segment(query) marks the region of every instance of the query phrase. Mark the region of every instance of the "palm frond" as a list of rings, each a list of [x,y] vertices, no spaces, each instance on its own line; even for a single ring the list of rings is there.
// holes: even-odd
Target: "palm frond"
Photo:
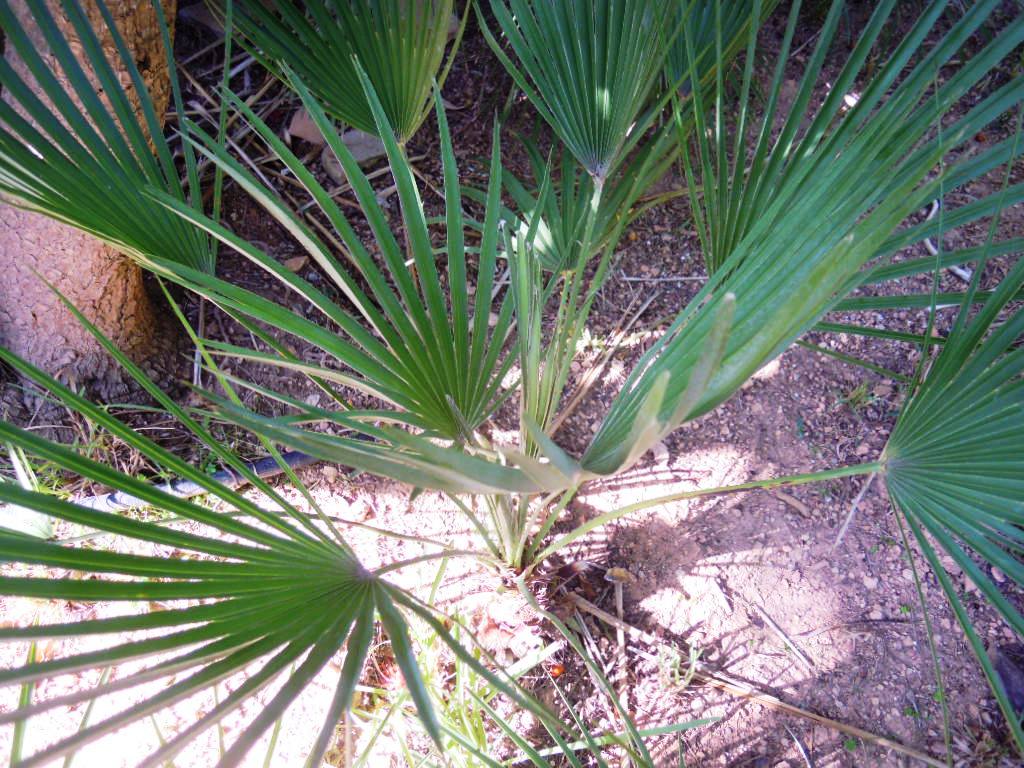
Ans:
[[[1024,393],[1024,310],[1011,304],[1024,282],[1024,259],[1018,258],[1000,285],[975,312],[965,303],[954,327],[918,389],[907,400],[883,454],[884,478],[891,501],[906,521],[953,608],[1000,704],[1018,747],[1024,750],[1024,730],[981,640],[937,550],[943,550],[1018,635],[1024,635],[1024,617],[976,561],[1000,570],[1016,585],[1024,585],[1024,532]]]
[[[229,101],[305,187],[335,229],[343,260],[295,213],[213,140],[200,134],[199,149],[248,192],[302,244],[344,300],[342,305],[221,225],[164,195],[161,200],[185,219],[207,231],[283,283],[293,293],[309,303],[340,332],[295,315],[291,310],[229,283],[178,264],[154,264],[152,268],[189,287],[235,315],[246,316],[317,346],[333,359],[330,365],[311,365],[273,352],[269,354],[222,345],[210,345],[215,352],[280,365],[334,386],[348,386],[378,400],[415,425],[449,439],[473,441],[473,432],[490,414],[503,397],[501,382],[511,363],[503,348],[511,323],[511,305],[495,288],[501,175],[497,135],[493,148],[491,188],[485,225],[491,233],[483,238],[477,264],[475,301],[469,295],[461,188],[446,120],[438,98],[447,204],[446,236],[447,275],[438,270],[431,234],[410,166],[391,134],[388,120],[367,79],[363,83],[380,126],[398,190],[409,249],[405,254],[371,185],[346,147],[334,134],[325,130],[328,144],[343,165],[372,231],[374,245],[383,258],[383,269],[325,189],[263,121],[241,100],[229,95]],[[293,83],[317,124],[326,129],[330,122],[306,86],[296,78]]]
[[[272,494],[281,511],[272,513],[167,452],[31,366],[0,349],[0,357],[70,407],[122,439],[160,467],[200,484],[222,503],[219,511],[175,496],[11,424],[0,422],[0,438],[33,457],[41,458],[98,483],[124,491],[184,523],[186,529],[92,509],[8,483],[0,484],[0,501],[18,505],[76,529],[113,535],[121,542],[133,541],[134,554],[53,540],[34,540],[4,532],[0,536],[0,559],[26,574],[25,565],[69,570],[73,576],[6,575],[0,581],[2,594],[94,603],[162,601],[168,609],[0,630],[0,637],[10,642],[72,637],[109,637],[105,647],[0,671],[0,685],[18,685],[46,680],[71,671],[112,666],[128,660],[143,661],[143,667],[111,682],[34,703],[0,716],[0,722],[19,722],[60,707],[73,706],[160,680],[167,684],[119,712],[87,726],[26,758],[20,766],[42,765],[198,693],[208,693],[221,681],[238,678],[239,686],[140,762],[142,766],[163,765],[194,739],[274,683],[284,683],[223,754],[219,765],[234,765],[284,713],[309,682],[347,644],[347,657],[337,689],[342,708],[348,707],[369,644],[375,612],[387,616],[386,629],[398,654],[407,628],[393,603],[393,591],[360,564],[344,541],[309,523],[309,517],[256,479],[259,486]],[[418,685],[415,665],[402,667],[411,689]],[[323,727],[334,730],[333,709]],[[180,559],[166,557],[168,550],[185,553]],[[431,713],[421,710],[429,726]]]
[[[362,67],[379,98],[391,129],[400,145],[409,140],[430,112],[431,92],[435,79],[444,84],[444,75],[439,74],[444,57],[454,5],[453,0],[311,0],[300,3],[289,0],[276,0],[272,3],[240,2],[235,23],[245,46],[272,72],[289,85],[293,80],[285,73],[294,71],[330,115],[357,129],[379,136],[382,129],[364,92],[358,67]],[[464,27],[463,22],[449,56],[449,67]]]
[[[636,143],[636,148],[618,161],[605,176],[601,195],[597,197],[593,179],[572,155],[562,147],[555,163],[553,193],[547,201],[534,243],[545,269],[554,272],[565,270],[580,262],[581,237],[590,215],[595,217],[593,253],[616,247],[618,235],[645,212],[673,197],[683,194],[681,190],[648,195],[648,191],[664,176],[678,157],[680,143],[671,126],[664,126]],[[749,27],[765,17],[775,1],[767,2],[756,20],[754,2],[730,3],[725,7],[720,34],[723,43],[722,50],[716,50],[716,4],[707,0],[680,0],[677,11],[678,23],[691,29],[688,35],[677,33],[666,63],[666,88],[679,87],[688,93],[689,64],[679,63],[691,44],[697,51],[693,69],[699,79],[706,84],[714,78],[717,71],[727,69],[747,38]],[[535,139],[521,137],[530,161],[533,188],[506,169],[504,175],[507,191],[513,200],[519,229],[524,232],[537,207],[537,189],[546,172],[546,162]],[[686,99],[681,118],[690,127],[693,122],[692,107]],[[653,91],[660,99],[665,97],[657,88]],[[594,200],[598,203],[596,213],[592,209]]]
[[[674,3],[648,0],[491,0],[491,8],[519,63],[515,64],[490,34],[481,15],[481,24],[493,50],[575,158],[601,186],[657,113],[656,109],[641,115],[659,78],[677,27]]]
[[[192,150],[185,147],[188,182],[186,193],[160,122],[134,59],[103,1],[97,2],[117,51],[117,60],[109,62],[79,0],[62,0],[60,5],[82,46],[83,60],[76,57],[43,0],[25,0],[49,50],[38,50],[7,0],[0,1],[0,20],[8,45],[15,50],[32,77],[25,79],[7,60],[0,62],[0,86],[6,95],[0,105],[0,190],[12,203],[58,220],[89,233],[136,259],[155,257],[178,262],[207,273],[214,271],[215,251],[209,238],[146,195],[146,187],[158,188],[185,206],[200,210],[202,203]],[[183,113],[172,54],[166,52],[177,114]],[[119,80],[116,69],[127,73],[131,83],[131,97]],[[170,40],[161,8],[157,14],[166,46]]]
[[[158,196],[169,208],[245,256],[315,308],[334,327],[327,327],[297,315],[287,307],[181,264],[153,261],[149,268],[209,299],[243,323],[271,347],[269,352],[215,343],[204,344],[214,354],[270,364],[305,375],[327,391],[344,410],[331,412],[269,393],[296,411],[272,420],[210,395],[232,422],[305,453],[412,484],[457,493],[535,493],[568,487],[571,480],[555,467],[532,458],[491,449],[475,430],[507,396],[501,382],[516,358],[509,351],[514,305],[497,284],[501,206],[500,147],[495,133],[485,224],[477,261],[475,292],[471,301],[461,188],[443,108],[437,95],[446,195],[447,275],[439,271],[430,231],[411,168],[393,136],[372,87],[364,76],[363,83],[383,135],[400,200],[409,249],[405,254],[371,185],[346,147],[336,136],[326,132],[328,144],[345,168],[384,261],[383,269],[327,192],[284,144],[238,97],[227,97],[307,190],[335,229],[344,262],[297,215],[209,137],[195,130],[197,148],[248,192],[302,244],[348,304],[344,306],[226,228],[165,195]],[[306,363],[287,351],[266,327],[315,345],[329,357],[325,364]],[[293,83],[317,124],[328,127],[328,117],[297,78]],[[379,403],[373,410],[350,410],[340,387],[355,390]],[[329,434],[306,427],[311,422],[331,423],[348,434]]]
[[[690,135],[695,157],[683,156],[706,263],[710,272],[719,269],[793,176],[802,173],[809,155],[819,153],[823,145],[839,148],[854,134],[862,133],[879,118],[873,116],[879,101],[886,98],[883,86],[900,82],[900,69],[924,43],[923,33],[940,18],[945,6],[934,2],[921,17],[911,34],[867,84],[859,82],[876,42],[885,29],[892,9],[887,2],[877,7],[862,31],[841,72],[829,86],[828,95],[812,115],[807,111],[816,87],[820,86],[821,67],[838,29],[844,3],[834,2],[787,114],[780,113],[784,70],[799,15],[799,3],[792,7],[763,116],[758,127],[752,124],[749,100],[755,74],[752,65],[757,42],[752,34],[748,41],[748,59],[738,105],[731,104],[720,76],[712,89],[697,80],[697,121],[701,129]],[[1006,142],[960,161],[944,176],[944,192],[949,193],[1010,160],[1012,142]],[[881,244],[876,255],[885,259],[897,250],[934,236],[938,222],[933,220],[894,233]],[[915,90],[923,98],[922,82],[932,86],[938,76],[935,62],[949,56],[948,50],[936,45],[927,61],[916,63],[915,77],[900,85],[906,98]],[[944,38],[948,46],[961,46],[990,12],[979,6],[958,23],[958,35]],[[973,202],[952,216],[947,212],[947,229],[991,214],[992,199]],[[937,94],[930,94],[932,111],[945,115],[949,108],[948,98],[958,99],[964,91],[955,77]],[[992,99],[987,104],[989,123],[1006,112],[1014,97],[1006,92],[1008,100]],[[908,212],[932,203],[922,187],[908,203]],[[927,106],[920,102],[916,120],[927,118]],[[1006,56],[1006,49],[990,45],[987,53]],[[735,112],[739,118],[729,127],[724,114]],[[696,182],[703,184],[703,194],[696,194]],[[766,10],[755,5],[755,12],[763,15]],[[683,38],[688,39],[690,30],[685,28]],[[932,113],[932,129],[938,118]],[[746,148],[752,137],[753,150]],[[775,135],[775,124],[783,126]],[[962,76],[972,77],[967,68]]]
[[[921,201],[934,199],[949,177],[959,178],[960,163],[945,164],[940,175],[932,175],[940,161],[1024,97],[1024,78],[1008,81],[939,132],[932,129],[967,92],[1024,39],[1024,25],[1011,25],[936,87],[936,77],[998,4],[993,1],[975,3],[935,45],[921,49],[945,6],[936,2],[921,17],[893,55],[862,90],[859,101],[845,113],[839,105],[895,3],[890,0],[877,8],[846,68],[814,116],[804,116],[842,3],[834,5],[780,137],[770,142],[775,107],[769,107],[749,176],[760,183],[736,185],[741,236],[704,288],[677,319],[662,341],[648,352],[627,381],[582,462],[584,469],[603,474],[617,470],[631,451],[626,441],[643,409],[650,407],[656,388],[664,387],[657,419],[667,427],[691,382],[726,296],[735,296],[735,313],[725,351],[703,394],[681,420],[698,417],[726,399],[758,368],[787,347],[860,282],[864,265],[873,258],[903,220],[921,207]],[[703,158],[705,196],[724,194],[735,171]],[[728,151],[724,128],[714,130],[718,149]],[[769,105],[776,102],[782,77],[777,77]],[[1009,160],[1020,150],[993,149]],[[713,218],[707,226],[716,230],[725,219]],[[744,135],[742,110],[735,136]],[[699,124],[695,136],[704,137],[705,129]],[[796,8],[786,37],[791,38]]]

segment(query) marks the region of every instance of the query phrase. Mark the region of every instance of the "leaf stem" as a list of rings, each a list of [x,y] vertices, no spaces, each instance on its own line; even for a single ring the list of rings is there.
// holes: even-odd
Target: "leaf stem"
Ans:
[[[489,562],[495,562],[493,558],[485,553],[474,550],[445,549],[439,552],[426,554],[388,564],[371,572],[374,577],[378,577],[393,571],[422,562],[451,557],[474,557]]]
[[[591,520],[556,540],[538,554],[527,570],[527,573],[552,554],[576,540],[590,531],[621,518],[631,513],[670,502],[715,495],[722,495],[745,491],[811,483],[846,477],[883,472],[884,462],[871,462],[851,466],[749,482],[727,486],[678,492],[635,503],[603,514]]]

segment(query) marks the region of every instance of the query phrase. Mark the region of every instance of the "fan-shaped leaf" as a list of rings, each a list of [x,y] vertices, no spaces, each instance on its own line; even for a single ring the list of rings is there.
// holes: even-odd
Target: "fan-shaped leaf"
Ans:
[[[650,0],[491,0],[492,11],[520,63],[514,63],[487,31],[485,22],[480,22],[495,52],[523,91],[584,168],[601,184],[628,151],[627,137],[642,134],[648,122],[640,116],[661,73],[668,50],[676,31],[675,3]]]
[[[947,595],[990,682],[1019,746],[1024,749],[1024,732],[987,655],[986,650],[935,550],[940,547],[1020,636],[1024,634],[1024,618],[1000,589],[977,564],[971,553],[1018,585],[1024,585],[1024,530],[1024,362],[1024,309],[1007,307],[1024,283],[1024,259],[1018,259],[1004,280],[972,318],[967,304],[920,386],[907,401],[883,454],[885,483],[893,503],[906,520]]]
[[[342,542],[311,534],[287,519],[305,514],[287,506],[284,517],[270,517],[226,486],[211,485],[226,506],[219,512],[175,497],[7,423],[0,423],[1,438],[25,452],[81,473],[85,477],[123,489],[180,519],[190,530],[94,510],[7,483],[0,484],[0,499],[82,528],[112,534],[151,554],[132,554],[57,541],[42,542],[0,533],[0,558],[5,562],[57,567],[88,578],[63,578],[9,575],[0,579],[0,593],[50,599],[76,599],[100,604],[109,601],[167,601],[167,610],[47,625],[2,628],[0,636],[8,640],[95,635],[111,638],[102,650],[79,653],[0,671],[0,683],[10,685],[42,680],[73,670],[110,666],[129,659],[144,660],[143,668],[93,688],[35,702],[30,706],[0,716],[0,722],[20,721],[58,707],[92,700],[157,680],[167,680],[166,686],[121,711],[92,724],[25,759],[23,766],[40,765],[197,693],[208,691],[215,683],[244,673],[240,686],[141,763],[161,766],[194,738],[278,679],[285,684],[256,719],[247,725],[219,763],[232,766],[281,715],[314,675],[344,646],[355,625],[356,633],[348,642],[349,661],[339,686],[349,704],[354,677],[371,638],[365,623],[375,610],[388,611],[388,631],[400,631],[403,620],[391,603],[390,591],[383,591]],[[165,453],[130,430],[121,435],[156,459]],[[275,524],[272,533],[245,520],[254,514]],[[62,398],[69,394],[53,381],[53,393]],[[181,555],[177,559],[165,556],[168,546]]]
[[[182,217],[204,229],[272,275],[341,331],[324,327],[254,293],[179,264],[156,262],[150,268],[201,294],[235,315],[243,315],[320,347],[341,370],[312,366],[284,355],[218,347],[213,351],[248,357],[303,372],[315,380],[352,387],[382,401],[419,424],[449,439],[472,440],[472,432],[487,418],[502,399],[501,381],[513,360],[502,347],[512,321],[512,304],[493,290],[498,253],[497,222],[500,215],[500,148],[495,134],[490,197],[484,224],[493,231],[483,238],[477,264],[475,302],[470,300],[463,230],[461,187],[439,94],[436,103],[441,130],[447,204],[447,282],[438,269],[431,234],[410,165],[394,139],[382,107],[365,75],[362,84],[385,141],[402,207],[403,220],[408,237],[408,253],[397,240],[373,188],[344,144],[328,131],[329,119],[302,82],[292,81],[314,120],[325,130],[329,148],[337,154],[354,189],[384,263],[383,269],[330,195],[265,123],[237,97],[228,98],[308,191],[333,226],[347,263],[338,259],[333,249],[299,216],[210,138],[199,133],[199,150],[232,177],[294,235],[345,300],[342,305],[267,254],[219,224],[162,194],[160,199]]]
[[[239,3],[236,24],[246,46],[268,69],[290,85],[294,79],[287,74],[292,70],[307,86],[329,114],[358,129],[380,136],[384,126],[379,125],[364,91],[358,69],[361,65],[379,98],[389,127],[401,144],[409,140],[429,113],[431,89],[436,78],[443,84],[444,76],[439,76],[453,15],[454,0],[306,0],[300,4],[291,0],[276,0],[272,3],[250,2]],[[458,39],[449,54],[449,67],[458,45]],[[461,38],[465,20],[456,33]]]
[[[43,0],[25,0],[50,50],[38,50],[7,0],[0,1],[0,21],[8,46],[15,50],[32,76],[26,80],[6,60],[0,61],[0,83],[5,97],[0,103],[0,189],[11,202],[86,231],[138,260],[153,257],[184,263],[201,272],[213,272],[215,252],[205,234],[155,202],[144,190],[148,185],[160,189],[184,206],[200,209],[202,204],[192,149],[184,148],[188,174],[187,197],[161,125],[136,63],[102,0],[96,0],[117,51],[117,59],[110,63],[78,0],[62,0],[60,7],[72,26],[84,54],[77,58]],[[183,114],[173,57],[167,54],[177,114]],[[114,69],[127,73],[133,89],[130,97]],[[167,43],[170,39],[161,8],[156,13]],[[82,64],[85,60],[102,93],[102,99]]]

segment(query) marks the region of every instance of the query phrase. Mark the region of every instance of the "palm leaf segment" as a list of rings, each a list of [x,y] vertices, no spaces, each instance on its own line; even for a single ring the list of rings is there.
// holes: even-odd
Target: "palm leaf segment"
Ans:
[[[627,152],[631,131],[634,139],[644,132],[634,125],[662,71],[668,47],[673,38],[674,3],[657,0],[491,0],[492,11],[520,63],[518,67],[491,38],[492,48],[547,122],[582,165],[601,184]]]
[[[133,93],[130,99],[109,61],[78,0],[61,0],[61,7],[74,29],[104,97],[100,97],[42,0],[25,0],[50,50],[38,51],[7,0],[0,1],[0,21],[8,46],[12,46],[26,66],[42,96],[6,61],[0,61],[0,82],[5,98],[0,104],[0,190],[10,202],[61,221],[95,236],[136,259],[153,256],[180,262],[200,271],[213,272],[215,254],[208,237],[157,203],[143,191],[148,187],[159,188],[185,205],[202,206],[192,151],[185,147],[190,203],[186,196],[161,124],[134,60],[102,0],[97,3],[118,52],[118,64],[130,77]],[[170,58],[170,74],[177,114],[183,114],[174,63]],[[157,10],[167,47],[170,40],[161,10]]]
[[[238,4],[236,24],[245,44],[269,70],[288,83],[285,67],[292,69],[332,116],[360,130],[380,136],[380,127],[363,89],[356,63],[366,72],[399,143],[403,144],[414,134],[429,112],[433,81],[445,82],[439,71],[444,57],[454,0],[306,0],[300,4],[290,0],[277,0],[270,4],[247,2]],[[458,40],[449,55],[449,64],[458,45]]]
[[[669,192],[642,199],[653,184],[663,177],[678,157],[680,142],[672,130],[661,130],[624,159],[606,176],[596,212],[591,210],[591,201],[595,199],[594,181],[563,147],[558,163],[554,193],[548,197],[533,245],[546,270],[558,272],[579,264],[583,233],[589,216],[594,216],[592,252],[597,253],[615,247],[617,236],[646,211],[679,193]],[[725,5],[720,28],[716,22],[716,9],[724,5],[711,0],[690,2],[678,2],[677,18],[687,31],[677,33],[666,66],[666,78],[669,85],[681,84],[684,91],[689,89],[688,78],[691,71],[689,49],[696,50],[692,69],[701,82],[710,81],[718,71],[726,69],[747,39],[750,26],[759,24],[775,4],[775,0],[767,0],[761,9],[751,0]],[[520,234],[526,233],[538,205],[537,192],[505,168],[505,184],[519,214],[508,212],[517,219]],[[527,138],[522,141],[528,154],[535,187],[547,173],[547,163],[536,141]],[[689,103],[683,105],[686,124],[692,124],[693,116]],[[722,51],[716,51],[720,34]]]
[[[1024,530],[1024,366],[1024,309],[1007,307],[1024,284],[1024,258],[1019,260],[972,319],[968,301],[920,388],[908,399],[883,455],[885,481],[891,500],[904,517],[936,575],[990,681],[1017,742],[1024,747],[1020,721],[994,671],[985,648],[935,550],[942,548],[1019,635],[1024,636],[1024,618],[979,566],[975,554],[984,563],[999,569],[1018,586],[1024,584]]]
[[[131,660],[146,660],[141,669],[96,687],[34,703],[29,707],[0,715],[0,722],[11,722],[161,680],[167,685],[130,707],[61,740],[26,759],[20,766],[41,765],[198,693],[207,693],[222,680],[237,679],[238,687],[140,763],[144,766],[163,765],[188,743],[275,681],[285,681],[219,760],[222,766],[234,765],[283,714],[307,684],[347,644],[347,653],[334,698],[309,763],[318,766],[341,713],[348,707],[372,637],[375,613],[380,615],[429,734],[439,736],[409,648],[405,623],[394,604],[395,590],[366,571],[334,531],[321,528],[268,487],[253,478],[283,511],[272,513],[179,460],[37,370],[0,349],[2,359],[163,468],[201,485],[223,504],[221,512],[185,501],[9,424],[0,422],[0,440],[99,483],[126,491],[187,526],[187,530],[93,510],[9,483],[0,483],[0,500],[97,533],[113,535],[153,554],[128,554],[110,549],[35,539],[0,530],[0,561],[65,569],[73,574],[62,578],[8,575],[0,578],[0,593],[42,599],[166,604],[167,610],[137,612],[133,615],[0,630],[0,638],[11,640],[95,636],[112,638],[105,648],[0,671],[0,684],[17,685]],[[188,420],[166,397],[165,404]]]
[[[661,342],[644,356],[618,397],[582,462],[584,469],[601,474],[617,471],[633,451],[630,435],[651,433],[644,423],[651,418],[663,430],[703,414],[731,396],[759,367],[782,351],[863,280],[862,266],[874,257],[900,223],[947,188],[950,181],[965,183],[983,168],[1013,159],[1021,149],[1010,139],[973,158],[945,166],[940,176],[929,176],[942,159],[1024,98],[1024,79],[1018,77],[1000,87],[939,133],[931,129],[968,90],[1024,40],[1024,24],[1011,25],[931,92],[938,73],[999,3],[980,1],[901,77],[946,6],[939,2],[930,7],[861,94],[859,102],[830,126],[845,88],[835,87],[808,125],[799,153],[789,156],[789,140],[763,157],[766,164],[788,163],[763,208],[753,212],[749,228],[723,264],[677,320]],[[837,83],[846,84],[860,71],[871,45],[896,3],[890,0],[877,9]],[[713,371],[706,376],[707,346],[728,314],[732,314],[726,346]],[[825,52],[815,51],[794,109],[804,113]],[[708,169],[704,190],[723,188],[707,182],[716,179],[723,183],[731,171]],[[834,4],[825,31],[836,25],[842,3]],[[796,131],[801,122],[794,114],[789,121]],[[700,383],[700,394],[693,392],[692,380]],[[828,34],[818,44],[828,47]],[[724,311],[734,301],[735,312]]]
[[[886,66],[872,80],[877,84],[862,91],[862,72],[891,12],[887,3],[879,7],[859,34],[857,44],[814,116],[805,113],[820,83],[821,67],[842,20],[843,3],[836,3],[823,24],[818,45],[811,56],[788,113],[784,113],[782,94],[791,47],[798,18],[799,4],[793,4],[760,125],[752,125],[749,94],[755,89],[754,58],[756,39],[750,36],[739,104],[728,101],[721,77],[711,84],[702,75],[702,51],[706,51],[706,21],[694,32],[688,24],[680,36],[685,48],[694,50],[684,72],[695,72],[693,109],[682,134],[695,151],[682,154],[703,256],[709,272],[718,271],[794,176],[804,173],[808,156],[820,152],[821,143],[838,135],[862,132],[868,128],[860,100],[880,97],[878,84],[900,82],[900,73]],[[1009,142],[960,164],[943,179],[946,194],[1008,160]],[[875,257],[885,260],[898,250],[937,235],[938,218],[895,232],[880,245]],[[908,37],[890,59],[906,62],[905,52],[920,48],[924,40],[919,33],[939,18],[946,6],[935,2],[919,20],[913,37]],[[993,197],[944,213],[945,227],[953,227],[992,214]],[[958,25],[959,35],[945,37],[946,45],[958,46],[991,11],[986,4],[980,4]],[[926,67],[916,67],[918,76],[940,77],[934,65],[949,53],[942,45],[932,48]],[[949,105],[934,97],[914,120],[925,121],[928,109],[945,112]],[[1001,204],[1011,206],[1022,199],[1024,188],[1019,184]],[[961,263],[977,256],[947,254],[947,264]],[[722,24],[736,11],[732,4],[721,4]],[[755,2],[753,12],[763,17],[771,3]],[[933,200],[915,195],[913,204],[922,208]],[[943,98],[957,90],[954,77],[945,90]],[[913,93],[913,86],[900,85],[905,97]],[[687,128],[695,119],[700,129],[691,133]],[[731,41],[723,36],[721,45],[728,51]],[[931,270],[931,262],[925,258],[922,269]],[[730,126],[726,116],[736,115]],[[970,77],[968,67],[960,75]],[[859,103],[851,110],[850,99]]]
[[[210,345],[217,352],[274,364],[303,373],[324,385],[336,401],[345,402],[335,387],[352,388],[393,408],[364,415],[364,420],[382,418],[400,421],[449,439],[472,440],[472,431],[489,415],[502,396],[501,379],[512,363],[503,354],[503,343],[512,321],[511,302],[494,299],[501,180],[498,143],[495,139],[490,196],[478,263],[475,302],[469,297],[461,188],[443,110],[439,108],[447,205],[446,276],[438,270],[429,227],[410,167],[391,133],[383,108],[365,78],[363,82],[382,132],[397,186],[409,252],[397,241],[374,190],[347,148],[330,129],[330,121],[303,83],[296,79],[292,82],[341,162],[365,214],[384,265],[380,265],[327,192],[276,135],[239,98],[227,97],[314,198],[338,237],[331,240],[344,254],[347,264],[303,220],[206,135],[199,150],[227,172],[303,245],[348,306],[341,306],[324,293],[224,227],[164,195],[164,203],[277,278],[341,331],[341,335],[257,295],[178,264],[153,264],[152,268],[197,291],[252,326],[255,319],[317,346],[333,360],[322,366],[297,360],[264,332],[261,336],[276,346],[271,354],[222,345]]]
[[[715,62],[728,63],[742,48],[753,23],[756,28],[772,11],[779,0],[733,0],[727,3],[716,0],[677,0],[677,14],[683,29],[675,38],[669,50],[665,66],[668,84],[677,84],[685,94],[693,91],[690,81],[691,69],[696,70],[698,81],[705,82],[721,68]]]

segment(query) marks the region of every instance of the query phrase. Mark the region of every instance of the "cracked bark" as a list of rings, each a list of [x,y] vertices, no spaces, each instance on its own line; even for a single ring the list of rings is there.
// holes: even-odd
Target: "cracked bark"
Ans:
[[[146,291],[141,270],[135,263],[95,237],[39,214],[0,203],[0,344],[60,379],[82,385],[106,400],[124,390],[120,369],[43,281],[51,283],[94,324],[135,361],[141,363],[152,356],[161,323]],[[154,8],[147,0],[107,0],[108,6],[139,67],[159,115],[163,113],[169,100],[169,78]],[[118,57],[94,1],[86,0],[83,4],[112,64],[131,94],[129,80],[119,65]],[[40,50],[48,48],[23,0],[12,0],[12,8]],[[86,70],[74,32],[55,0],[48,0],[47,6]],[[29,84],[35,82],[9,45],[4,57]],[[165,11],[173,21],[176,2],[164,0]]]

